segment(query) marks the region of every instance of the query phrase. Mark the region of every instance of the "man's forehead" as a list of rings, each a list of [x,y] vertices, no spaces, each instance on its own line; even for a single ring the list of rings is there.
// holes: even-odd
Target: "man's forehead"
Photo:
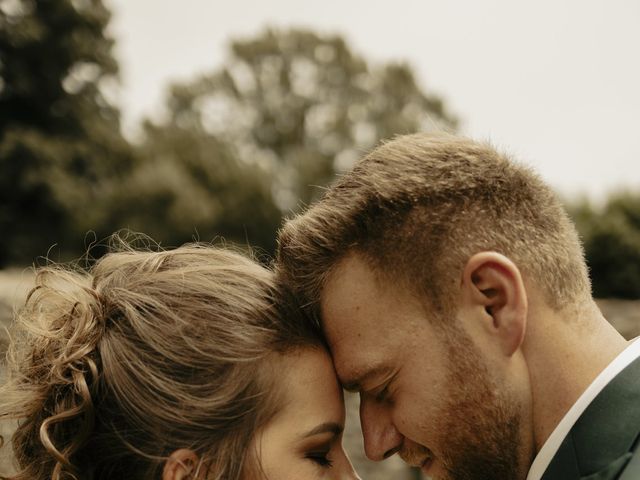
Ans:
[[[338,284],[338,285],[351,284],[356,280],[355,287],[363,283],[370,286],[381,287],[380,283],[385,283],[386,278],[381,275],[378,269],[373,267],[368,259],[364,254],[357,251],[351,251],[338,260],[328,272],[323,283],[323,290],[326,290],[327,285]]]
[[[338,375],[341,380],[346,376],[359,375],[370,365],[371,347],[375,347],[369,338],[371,329],[352,318],[343,311],[338,312],[331,309],[325,310],[323,305],[321,312],[321,326],[323,334],[329,348]]]
[[[373,348],[378,348],[380,326],[367,307],[354,303],[343,302],[340,298],[335,298],[331,301],[323,302],[320,313],[322,330],[334,358],[342,359],[343,355],[349,358],[357,358],[361,356],[367,356],[366,352]],[[366,359],[360,362],[349,362],[355,364],[361,364],[366,363]]]
[[[388,351],[389,339],[379,335],[378,326],[355,320],[351,321],[347,318],[341,317],[337,319],[328,318],[328,321],[323,320],[323,329],[340,383],[348,390],[356,390],[357,384],[361,384],[362,380],[375,372],[385,368],[381,361],[391,353]]]
[[[332,357],[337,369],[355,371],[363,368],[368,363],[367,359],[369,348],[369,343],[366,337],[366,331],[358,331],[357,326],[354,322],[344,321],[334,322],[330,320],[326,321],[323,317],[322,326],[323,334],[326,340]]]
[[[326,279],[320,297],[320,315],[323,332],[331,351],[337,373],[342,383],[348,386],[356,379],[363,378],[372,372],[383,368],[382,360],[388,361],[398,353],[394,351],[401,335],[397,328],[397,313],[399,299],[392,285],[382,285],[379,277],[359,254],[351,254],[342,260]]]
[[[323,284],[319,300],[322,321],[332,324],[337,323],[351,323],[355,320],[353,316],[359,316],[363,311],[369,313],[367,307],[375,298],[380,296],[381,290],[375,275],[369,266],[358,255],[352,254],[342,259],[328,275]]]

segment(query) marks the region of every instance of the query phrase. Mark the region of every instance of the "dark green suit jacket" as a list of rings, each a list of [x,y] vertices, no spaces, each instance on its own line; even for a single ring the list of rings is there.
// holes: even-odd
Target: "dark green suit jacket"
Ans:
[[[579,418],[561,445],[544,474],[541,480],[640,480],[640,358],[634,361],[614,378],[597,396]]]

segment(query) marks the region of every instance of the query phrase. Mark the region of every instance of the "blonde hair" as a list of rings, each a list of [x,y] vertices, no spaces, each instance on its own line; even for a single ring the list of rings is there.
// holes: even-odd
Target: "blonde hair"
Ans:
[[[188,245],[170,251],[144,252],[127,249],[105,255],[87,272],[54,265],[37,270],[36,284],[18,318],[19,326],[9,356],[9,381],[0,391],[0,420],[12,418],[21,420],[12,440],[19,471],[14,480],[137,478],[157,478],[168,455],[177,448],[190,448],[199,455],[208,479],[238,480],[251,462],[248,446],[254,433],[279,409],[274,377],[265,373],[266,359],[275,352],[315,342],[314,334],[301,330],[294,318],[283,320],[275,302],[272,273],[249,259],[231,251],[208,246]]]
[[[286,222],[278,237],[277,269],[280,282],[287,285],[315,319],[319,323],[319,299],[324,283],[331,272],[348,253],[358,253],[382,276],[391,277],[415,292],[437,311],[446,312],[452,308],[452,295],[466,261],[476,252],[494,250],[511,258],[529,280],[539,288],[549,305],[556,310],[571,306],[590,296],[590,284],[581,244],[575,229],[552,190],[531,170],[514,162],[488,145],[448,134],[416,134],[398,137],[376,148],[327,190],[322,198],[304,213]]]

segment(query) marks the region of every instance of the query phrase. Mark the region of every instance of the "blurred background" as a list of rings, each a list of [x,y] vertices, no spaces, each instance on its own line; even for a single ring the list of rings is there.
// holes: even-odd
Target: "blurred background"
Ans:
[[[266,260],[273,254],[275,233],[282,220],[317,197],[325,186],[381,140],[397,134],[442,129],[485,139],[536,169],[562,196],[582,235],[597,297],[606,315],[628,338],[640,333],[640,141],[637,124],[640,111],[640,2],[580,0],[526,2],[501,0],[435,2],[427,0],[301,2],[290,0],[216,2],[211,0],[0,0],[0,325],[10,323],[12,308],[20,303],[31,279],[28,267],[48,260],[63,261],[104,252],[103,239],[122,227],[147,233],[166,247],[193,240],[224,241],[258,249]],[[347,443],[364,478],[420,478],[397,462],[372,466],[364,460],[357,425],[357,399],[349,396],[350,420]],[[6,347],[6,333],[0,329],[0,354]]]

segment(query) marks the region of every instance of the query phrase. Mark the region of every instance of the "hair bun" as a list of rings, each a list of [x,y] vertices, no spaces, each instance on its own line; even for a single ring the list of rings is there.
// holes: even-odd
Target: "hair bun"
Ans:
[[[27,354],[10,349],[12,365],[21,365],[19,376],[10,380],[31,391],[32,395],[15,400],[8,408],[32,424],[29,428],[20,428],[14,436],[13,443],[28,442],[28,436],[39,435],[41,446],[52,460],[48,465],[33,466],[45,472],[53,473],[52,478],[58,478],[67,473],[76,474],[71,458],[85,443],[94,428],[94,411],[93,398],[100,368],[97,348],[105,329],[104,306],[101,296],[93,286],[90,275],[57,267],[46,267],[37,272],[35,281],[36,285],[28,295],[24,307],[17,313],[17,320],[22,328],[23,341],[31,346]]]

